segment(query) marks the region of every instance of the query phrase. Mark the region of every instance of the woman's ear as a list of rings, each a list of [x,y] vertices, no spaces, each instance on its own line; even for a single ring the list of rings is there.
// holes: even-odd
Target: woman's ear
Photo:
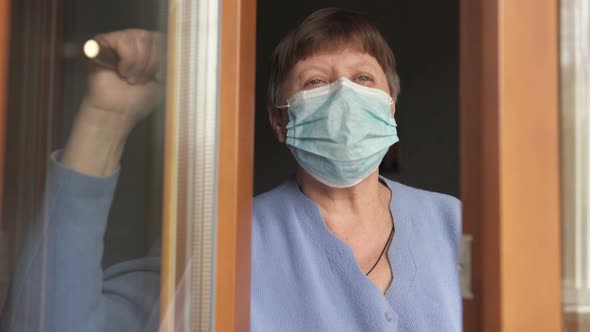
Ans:
[[[288,121],[288,114],[286,110],[277,109],[274,105],[268,105],[267,108],[269,119],[270,124],[273,131],[277,139],[280,143],[284,143],[286,140],[287,132],[286,125]]]

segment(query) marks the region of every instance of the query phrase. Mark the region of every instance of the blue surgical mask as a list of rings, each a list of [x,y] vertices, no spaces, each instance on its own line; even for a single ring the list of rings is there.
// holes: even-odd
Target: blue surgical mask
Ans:
[[[288,100],[288,108],[289,121],[287,125],[287,144],[298,163],[302,167],[317,180],[328,186],[336,188],[347,188],[358,184],[376,170],[391,145],[395,144],[398,140],[395,121],[391,110],[392,98],[385,91],[356,84],[344,77],[329,85],[297,93]]]

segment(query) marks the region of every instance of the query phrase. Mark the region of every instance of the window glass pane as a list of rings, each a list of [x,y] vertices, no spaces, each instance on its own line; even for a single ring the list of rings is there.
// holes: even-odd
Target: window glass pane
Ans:
[[[585,331],[590,329],[590,253],[590,176],[590,154],[588,148],[590,144],[590,123],[588,113],[590,106],[590,37],[590,2],[583,0],[561,0],[561,54],[560,58],[561,66],[561,148],[562,256],[562,297],[564,317],[564,328],[566,332]]]
[[[218,1],[202,0],[172,1],[169,14],[168,65],[167,121],[164,199],[164,250],[162,254],[162,292],[163,326],[166,331],[202,331],[213,330],[213,307],[215,271],[215,244],[217,209],[217,166],[219,103],[219,37],[220,29]]]
[[[165,68],[167,14],[168,2],[159,0],[106,1],[86,0],[65,0],[33,1],[12,1],[8,104],[0,250],[2,265],[0,291],[1,331],[125,331],[156,330],[160,323],[160,267],[164,138]],[[91,61],[92,49],[84,47],[92,38],[99,47],[98,57]]]

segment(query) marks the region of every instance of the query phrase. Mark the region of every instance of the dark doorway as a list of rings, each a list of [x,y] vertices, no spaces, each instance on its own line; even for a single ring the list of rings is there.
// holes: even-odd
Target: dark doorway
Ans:
[[[398,101],[396,114],[399,136],[398,165],[397,170],[381,174],[406,184],[420,188],[459,196],[458,71],[459,28],[457,0],[439,1],[435,0],[419,1],[326,1],[281,1],[259,0],[257,15],[256,119],[255,164],[255,193],[259,194],[279,184],[295,171],[295,164],[287,148],[276,141],[268,123],[266,111],[266,94],[269,58],[275,46],[288,30],[316,9],[327,7],[342,7],[366,13],[378,26],[389,42],[396,56],[401,82],[401,94]]]

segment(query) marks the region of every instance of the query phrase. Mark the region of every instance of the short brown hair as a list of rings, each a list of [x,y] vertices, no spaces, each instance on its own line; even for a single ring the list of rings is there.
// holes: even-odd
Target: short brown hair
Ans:
[[[334,8],[327,8],[315,11],[284,37],[274,50],[271,61],[268,89],[268,101],[270,105],[275,105],[279,102],[281,85],[296,63],[312,55],[320,49],[335,48],[352,43],[360,46],[362,50],[375,57],[386,75],[390,91],[394,100],[396,99],[400,89],[394,54],[383,36],[375,25],[363,14],[349,10]]]

